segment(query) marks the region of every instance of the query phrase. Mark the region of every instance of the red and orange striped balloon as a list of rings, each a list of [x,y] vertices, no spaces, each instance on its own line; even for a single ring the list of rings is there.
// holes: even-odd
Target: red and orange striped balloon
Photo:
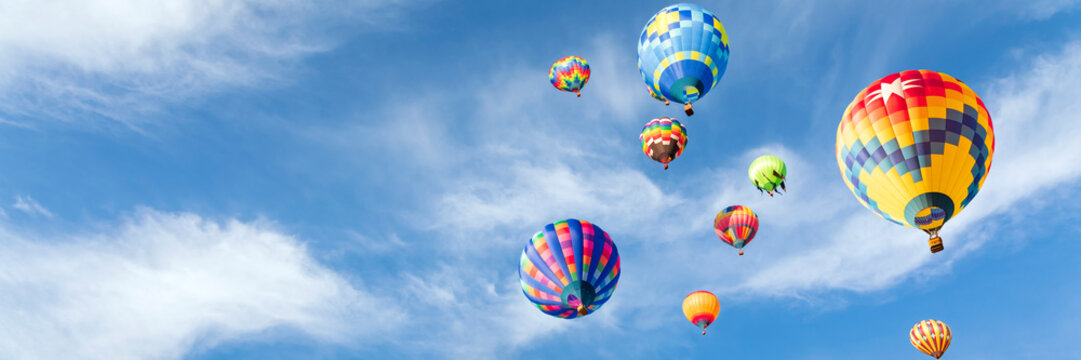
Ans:
[[[695,291],[688,295],[683,302],[683,311],[687,319],[700,328],[704,336],[706,329],[716,318],[719,312],[720,308],[719,302],[715,295],[707,291]]]
[[[743,255],[742,248],[753,239],[757,231],[759,222],[757,216],[747,207],[740,205],[735,205],[725,208],[716,215],[714,227],[717,235],[722,241],[740,250],[738,255]]]
[[[951,329],[941,321],[937,320],[924,320],[914,325],[910,333],[910,341],[912,345],[924,353],[939,359],[948,348],[952,339]]]

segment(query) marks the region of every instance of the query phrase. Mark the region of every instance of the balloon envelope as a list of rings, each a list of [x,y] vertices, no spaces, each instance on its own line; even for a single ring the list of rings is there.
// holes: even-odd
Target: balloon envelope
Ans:
[[[952,339],[952,334],[950,328],[941,321],[935,320],[925,320],[915,324],[910,332],[910,341],[912,345],[922,352],[937,359],[941,357],[948,348]]]
[[[521,286],[527,299],[545,314],[568,319],[583,316],[596,310],[610,299],[618,282],[620,271],[620,258],[614,242],[600,227],[585,221],[569,219],[546,225],[544,229],[533,236],[525,247],[521,256],[519,272]]]
[[[719,312],[720,308],[719,302],[715,295],[707,291],[695,291],[688,295],[684,300],[682,305],[684,314],[687,319],[701,329],[703,334],[705,334],[705,330],[716,318]]]
[[[748,170],[748,175],[755,186],[761,191],[766,191],[772,196],[775,189],[779,186],[783,191],[785,188],[785,180],[787,172],[786,165],[780,158],[770,155],[764,155],[754,160]]]
[[[689,104],[699,99],[714,88],[725,72],[729,55],[728,39],[723,26],[713,13],[695,4],[682,3],[666,7],[649,19],[642,31],[638,45],[638,66],[645,82],[657,95],[678,103]]]
[[[585,85],[588,81],[590,76],[590,68],[588,62],[580,57],[574,56],[567,56],[555,62],[550,68],[549,77],[553,86],[562,91],[573,92],[580,96],[579,92]]]
[[[663,164],[666,170],[668,167],[668,163],[681,155],[686,145],[687,139],[686,129],[677,119],[663,118],[652,120],[644,126],[640,138],[643,152],[652,159]]]
[[[946,74],[927,70],[911,70],[889,75],[872,83],[855,97],[843,114],[837,133],[836,156],[840,172],[847,186],[863,205],[884,219],[898,224],[920,229],[932,236],[932,252],[941,251],[941,239],[934,245],[939,228],[962,211],[978,193],[990,168],[995,144],[993,125],[984,103],[967,85]]]
[[[740,250],[738,254],[743,255],[742,248],[748,244],[755,236],[758,228],[759,222],[757,217],[751,209],[741,205],[732,205],[720,211],[715,218],[714,230],[717,235],[724,242]]]

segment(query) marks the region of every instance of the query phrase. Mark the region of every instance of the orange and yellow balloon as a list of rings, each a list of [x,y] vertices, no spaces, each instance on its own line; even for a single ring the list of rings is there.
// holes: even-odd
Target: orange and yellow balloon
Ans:
[[[950,345],[952,337],[950,328],[941,321],[935,320],[924,320],[914,325],[910,333],[910,341],[912,345],[922,352],[937,359],[941,358]]]
[[[688,295],[683,302],[683,311],[687,319],[701,329],[704,336],[707,328],[716,318],[720,310],[720,306],[718,300],[715,295],[707,291],[695,291]]]

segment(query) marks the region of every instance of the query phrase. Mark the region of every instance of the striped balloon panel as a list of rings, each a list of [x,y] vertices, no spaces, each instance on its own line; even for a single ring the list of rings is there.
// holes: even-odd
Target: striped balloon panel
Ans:
[[[934,232],[964,208],[976,195],[983,183],[990,168],[995,144],[992,121],[982,100],[965,84],[943,73],[925,70],[912,70],[889,75],[874,82],[855,97],[844,113],[837,132],[836,156],[840,172],[846,184],[860,202],[875,213],[891,222]]]
[[[657,100],[662,102],[669,101],[662,96],[661,96],[656,92],[654,91],[652,87],[648,86],[646,87],[652,97]]]
[[[590,73],[590,68],[587,62],[582,58],[575,56],[567,56],[555,62],[550,69],[549,76],[552,85],[563,91],[572,92],[577,92],[585,86],[589,79]]]
[[[759,223],[756,215],[747,207],[740,205],[734,205],[726,208],[719,212],[715,219],[715,231],[717,235],[721,240],[738,249],[741,249],[753,239],[757,231]]]
[[[707,291],[695,291],[688,295],[683,302],[683,311],[687,319],[692,323],[697,325],[704,320],[706,326],[712,323],[716,318],[720,310],[720,306],[718,300],[715,295]]]
[[[748,171],[748,175],[751,180],[759,189],[771,191],[785,181],[787,172],[785,163],[780,158],[770,155],[766,155],[760,157],[753,161]]]
[[[950,345],[952,338],[951,329],[941,321],[935,320],[924,320],[916,324],[910,332],[910,340],[911,344],[922,352],[936,358],[940,358]]]
[[[643,127],[640,138],[644,153],[657,161],[666,162],[681,155],[687,142],[686,129],[677,119],[661,118],[652,120]],[[663,159],[656,159],[654,152],[654,147],[657,143],[661,145],[671,146],[670,154],[664,154],[672,158],[667,160]]]
[[[521,256],[519,272],[521,286],[526,297],[543,312],[553,316],[565,318],[574,318],[579,316],[575,308],[561,303],[561,296],[565,287],[573,281],[582,280],[592,285],[596,292],[596,299],[588,308],[591,313],[608,301],[615,289],[620,273],[620,260],[617,249],[607,233],[597,226],[586,221],[570,219],[546,225],[544,231],[536,233],[525,247]]]
[[[638,45],[638,66],[645,82],[656,93],[663,97],[679,103],[690,103],[703,96],[714,87],[725,72],[729,55],[728,39],[723,26],[713,13],[695,4],[682,3],[666,7],[649,19],[642,32]]]

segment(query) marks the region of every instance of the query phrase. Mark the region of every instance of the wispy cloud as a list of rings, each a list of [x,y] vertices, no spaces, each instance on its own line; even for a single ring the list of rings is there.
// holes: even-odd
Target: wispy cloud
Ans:
[[[136,131],[147,124],[146,114],[169,104],[225,89],[287,79],[295,62],[306,55],[332,48],[336,39],[325,29],[346,19],[361,23],[380,23],[394,19],[387,9],[401,8],[401,3],[330,1],[316,6],[303,1],[287,0],[257,1],[188,0],[164,2],[146,2],[134,0],[96,0],[92,1],[10,2],[0,6],[0,114],[7,114],[8,121],[20,124],[30,120],[57,120],[95,126],[114,124],[115,120]]]
[[[277,329],[293,329],[320,341],[350,344],[387,333],[405,316],[400,308],[315,262],[301,242],[281,233],[265,222],[245,223],[233,219],[220,223],[189,214],[173,214],[144,210],[114,230],[59,239],[42,239],[0,228],[0,325],[0,357],[12,359],[179,359],[192,350]]]
[[[1037,0],[1020,3],[1009,2],[1012,6],[1006,7],[1011,9],[1018,8],[1017,15],[1027,20],[1041,20],[1049,18],[1054,15],[1063,12],[1074,10],[1081,6],[1081,1],[1075,0]],[[1025,4],[1022,6],[1017,6],[1017,4]]]
[[[31,215],[41,215],[47,217],[53,217],[53,214],[29,195],[26,196],[18,195],[15,197],[16,201],[12,206],[17,209]]]

